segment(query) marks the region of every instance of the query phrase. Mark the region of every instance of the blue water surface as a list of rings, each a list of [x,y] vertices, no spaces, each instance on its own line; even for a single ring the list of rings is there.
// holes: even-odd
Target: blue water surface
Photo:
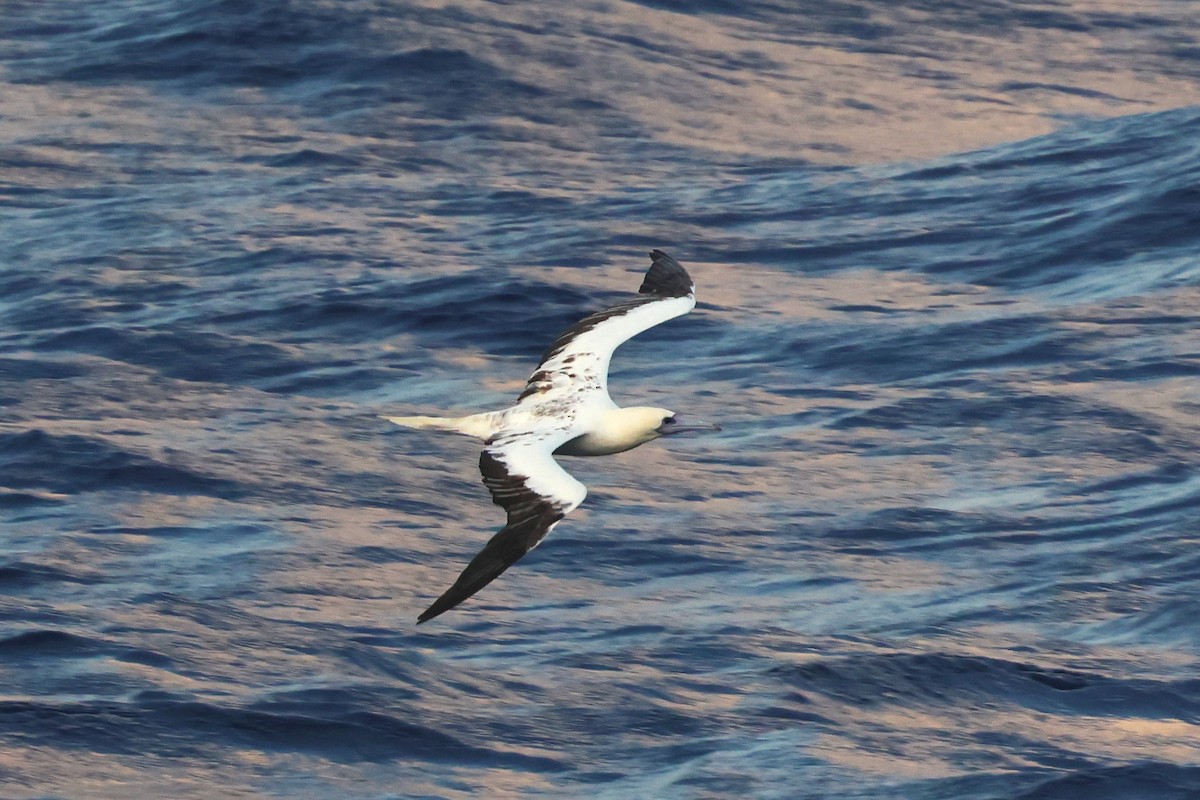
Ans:
[[[1200,797],[1200,104],[1200,28],[1180,3],[1119,12],[1095,2],[961,6],[921,3],[566,3],[555,12],[501,3],[143,1],[136,3],[7,3],[0,72],[0,796],[7,798],[199,797],[1161,799]],[[685,262],[698,285],[698,309],[625,345],[613,362],[613,397],[722,422],[722,433],[564,465],[589,486],[589,499],[535,552],[462,607],[418,628],[414,620],[503,521],[478,482],[476,442],[389,427],[379,414],[473,412],[511,403],[549,341],[582,315],[635,292],[654,246]]]

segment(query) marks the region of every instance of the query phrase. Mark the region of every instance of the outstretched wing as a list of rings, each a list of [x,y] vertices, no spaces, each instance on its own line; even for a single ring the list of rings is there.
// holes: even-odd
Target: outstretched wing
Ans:
[[[583,501],[587,493],[584,485],[568,474],[552,457],[553,450],[574,436],[574,431],[561,429],[552,431],[525,431],[507,434],[492,442],[482,451],[479,464],[484,483],[491,492],[494,502],[507,511],[507,523],[470,562],[452,586],[418,617],[418,623],[425,622],[456,606],[476,593],[540,543],[560,520]]]
[[[543,355],[541,361],[518,400],[568,386],[607,391],[607,377],[612,353],[620,345],[637,334],[668,320],[687,313],[695,307],[694,283],[684,268],[670,256],[661,250],[651,250],[652,263],[639,290],[642,297],[629,300],[588,316],[559,335]]]

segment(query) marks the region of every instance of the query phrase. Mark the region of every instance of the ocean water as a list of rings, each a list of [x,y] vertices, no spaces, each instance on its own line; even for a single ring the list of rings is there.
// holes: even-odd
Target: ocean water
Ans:
[[[0,798],[832,798],[1173,800],[1200,796],[1200,24],[1190,3],[1028,2],[572,2],[555,7],[489,2],[146,0],[122,3],[5,3],[0,72]],[[502,522],[478,480],[476,442],[389,427],[378,414],[472,412],[511,403],[555,333],[636,289],[654,246],[683,261],[698,283],[698,309],[625,345],[613,361],[613,397],[721,422],[721,434],[660,442],[608,459],[563,459],[591,494],[542,546],[464,606],[418,628],[414,620]]]

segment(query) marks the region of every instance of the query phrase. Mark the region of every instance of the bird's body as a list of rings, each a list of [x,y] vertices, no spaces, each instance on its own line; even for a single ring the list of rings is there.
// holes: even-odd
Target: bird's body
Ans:
[[[681,424],[673,412],[660,408],[616,406],[607,392],[607,375],[612,352],[626,340],[655,325],[689,312],[695,306],[694,285],[681,265],[662,251],[651,251],[652,264],[641,287],[640,296],[587,317],[564,332],[550,346],[515,404],[507,409],[456,418],[426,417],[388,417],[392,422],[409,427],[450,431],[480,438],[486,443],[479,461],[484,483],[508,515],[507,523],[466,567],[456,582],[418,618],[421,623],[450,609],[480,590],[540,542],[561,519],[583,501],[587,490],[555,461],[553,455],[592,456],[623,452],[665,435],[716,426]]]

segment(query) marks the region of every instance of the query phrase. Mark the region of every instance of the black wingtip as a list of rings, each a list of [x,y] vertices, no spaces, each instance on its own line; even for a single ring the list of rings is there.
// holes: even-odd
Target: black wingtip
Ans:
[[[550,504],[526,510],[517,520],[510,512],[510,523],[500,530],[468,564],[462,571],[452,586],[433,602],[418,618],[418,625],[456,607],[474,595],[502,574],[531,550],[563,516],[563,512]],[[488,474],[484,461],[481,457],[481,467],[486,478]],[[485,449],[484,456],[490,456]]]
[[[486,584],[491,581],[493,576],[476,585],[469,587],[465,587],[461,575],[459,580],[436,600],[423,612],[419,615],[417,621],[418,625],[428,621],[452,609],[467,599]]]
[[[423,612],[417,617],[417,624],[419,625],[432,619],[444,613],[462,602],[467,597],[457,597],[451,601],[448,597],[451,592],[449,591],[440,597]]]
[[[649,252],[652,263],[639,290],[643,294],[650,294],[662,297],[684,297],[693,292],[693,281],[684,268],[673,258],[663,251],[656,249]]]

